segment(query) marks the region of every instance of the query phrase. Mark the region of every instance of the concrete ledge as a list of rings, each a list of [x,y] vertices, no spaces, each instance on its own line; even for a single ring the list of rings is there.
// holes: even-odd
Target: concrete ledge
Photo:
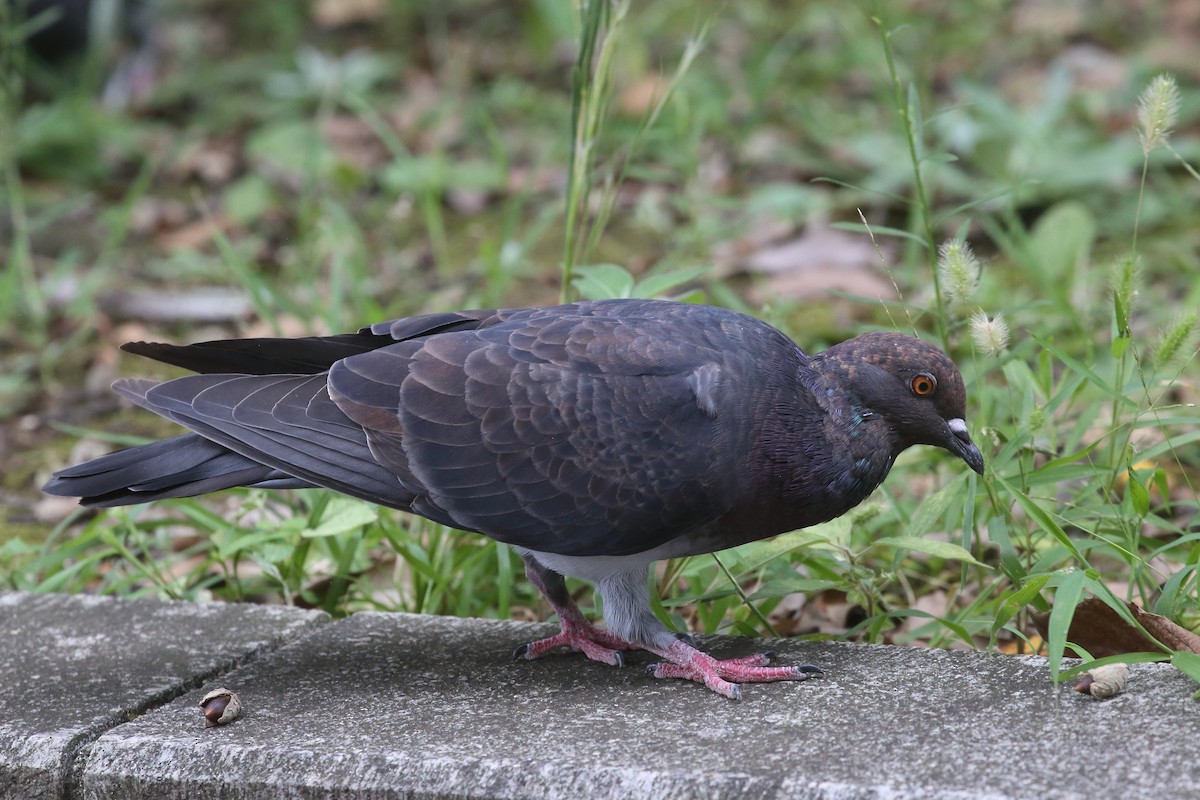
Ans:
[[[355,798],[991,798],[1200,797],[1195,744],[1200,738],[1200,705],[1189,699],[1195,684],[1166,666],[1134,666],[1128,692],[1103,703],[1051,685],[1042,659],[824,643],[709,640],[710,648],[722,654],[745,654],[770,645],[784,660],[820,663],[829,674],[803,683],[747,686],[741,703],[724,700],[694,684],[655,680],[638,667],[651,659],[635,654],[622,670],[567,655],[534,662],[509,662],[511,648],[554,628],[521,623],[366,613],[325,625],[268,608],[160,604],[176,615],[244,614],[242,625],[276,625],[301,637],[142,716],[117,724],[107,706],[100,715],[112,726],[64,756],[71,769],[60,790],[83,798],[174,797],[205,798],[324,797]],[[146,675],[157,686],[174,646],[161,628],[148,628],[124,683],[132,695],[161,696],[159,689],[136,691]],[[11,691],[0,696],[5,725],[0,731],[0,765],[14,764],[23,739],[60,725],[49,716],[13,717],[18,698]],[[65,672],[63,650],[40,650],[9,637],[0,646],[0,671],[32,670],[44,676]],[[196,702],[216,684],[238,691],[246,708],[242,719],[226,727],[203,729]],[[0,614],[25,605],[94,604],[145,609],[154,605],[90,599],[13,596],[0,601]],[[128,614],[97,621],[111,642],[131,637],[120,627]],[[71,669],[68,683],[87,679],[87,660]],[[96,678],[97,685],[114,685],[110,674]]]
[[[105,732],[273,648],[328,620],[327,614],[279,607],[127,600],[99,597],[0,593],[0,783],[0,796],[19,798],[64,797],[66,768],[80,746]]]

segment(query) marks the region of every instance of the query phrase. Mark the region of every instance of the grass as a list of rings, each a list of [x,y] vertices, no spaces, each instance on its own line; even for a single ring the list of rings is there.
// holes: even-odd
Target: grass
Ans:
[[[238,286],[266,330],[324,332],[419,311],[551,302],[557,298],[674,295],[719,302],[762,315],[812,350],[870,327],[914,329],[943,343],[967,378],[972,432],[989,462],[982,479],[935,451],[907,452],[877,496],[842,519],[721,554],[667,563],[654,577],[665,599],[659,612],[678,626],[706,632],[810,634],[929,645],[1045,648],[1057,677],[1076,602],[1097,596],[1127,618],[1126,599],[1195,630],[1200,624],[1200,531],[1196,530],[1198,445],[1194,202],[1197,195],[1194,74],[1180,73],[1179,120],[1149,137],[1137,130],[1138,95],[1161,70],[1152,63],[1150,31],[1127,26],[1120,4],[1105,5],[1056,39],[1094,40],[1111,52],[1112,85],[1092,86],[1070,68],[1075,50],[1046,42],[1033,28],[1000,43],[980,31],[1018,29],[1022,21],[1000,3],[930,17],[904,7],[814,3],[786,13],[769,4],[738,3],[713,14],[677,0],[652,5],[594,3],[575,21],[543,2],[518,19],[501,4],[463,0],[432,16],[402,11],[378,21],[391,38],[316,25],[296,9],[221,9],[230,30],[276,30],[277,50],[263,50],[260,37],[222,42],[223,58],[202,57],[203,23],[187,11],[167,22],[176,60],[145,111],[105,112],[80,95],[30,97],[13,47],[6,46],[3,212],[8,238],[0,401],[13,441],[24,442],[0,557],[0,583],[11,588],[237,600],[275,599],[341,613],[367,608],[504,617],[543,613],[512,552],[486,539],[310,490],[278,495],[253,490],[35,524],[33,487],[77,437],[46,429],[53,418],[142,438],[166,433],[158,422],[118,412],[105,421],[71,408],[107,402],[104,386],[83,387],[86,372],[116,372],[109,356],[130,323],[105,310],[128,287]],[[730,269],[733,253],[788,239],[821,220],[880,249],[865,269],[884,272],[896,299],[842,293],[804,298],[764,289],[769,305],[748,298],[770,279]],[[249,321],[233,319],[201,334],[186,320],[135,335],[190,339],[241,332]],[[944,241],[966,242],[980,258],[959,275],[936,262]],[[979,313],[1007,321],[1009,342],[979,335]],[[168,235],[200,222],[211,233],[181,246]],[[849,608],[845,618],[817,623],[813,608]],[[1050,612],[1046,646],[1034,632],[1034,613]]]

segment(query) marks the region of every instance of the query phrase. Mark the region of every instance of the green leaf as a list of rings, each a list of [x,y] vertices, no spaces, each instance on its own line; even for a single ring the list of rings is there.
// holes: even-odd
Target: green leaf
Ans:
[[[730,550],[725,555],[725,560],[730,569],[739,572],[748,572],[795,550],[820,544],[827,544],[843,534],[849,535],[849,522],[842,526],[833,525],[839,520],[833,520],[809,528],[797,530],[768,539],[749,543]]]
[[[798,574],[783,576],[769,579],[764,583],[750,596],[750,600],[756,600],[782,597],[790,594],[799,593],[809,594],[835,588],[843,588],[845,582],[829,579],[808,578]]]
[[[411,192],[417,194],[440,194],[451,184],[449,170],[443,158],[439,155],[428,156],[399,158],[387,165],[380,173],[380,181],[383,186],[394,192]]]
[[[223,206],[226,213],[232,220],[243,225],[249,225],[263,216],[273,205],[272,187],[258,174],[249,174],[226,187],[223,198]]]
[[[958,623],[949,619],[938,617],[927,612],[916,609],[895,609],[888,612],[887,616],[892,619],[898,621],[909,619],[927,619],[932,623],[940,625],[951,631],[965,643],[973,645],[973,638],[968,630]]]
[[[379,507],[357,500],[349,498],[334,497],[329,500],[319,523],[313,528],[303,532],[303,536],[309,538],[332,536],[360,528],[373,523],[378,519]]]
[[[270,172],[281,172],[293,177],[304,178],[327,175],[334,162],[334,154],[315,127],[307,121],[289,121],[267,126],[258,130],[249,137],[246,144],[246,152],[257,164],[267,167]]]
[[[1034,474],[1049,472],[1059,467],[1076,464],[1074,463],[1086,459],[1091,453],[1095,449],[1104,442],[1104,438],[1097,438],[1081,450],[1071,452],[1050,460],[1046,462],[1035,470]]]
[[[921,552],[936,557],[951,560],[963,561],[978,566],[989,567],[973,557],[970,552],[956,544],[924,538],[902,536],[900,537],[883,537],[872,542],[872,547],[881,546],[889,546],[911,551]]]
[[[1087,575],[1081,570],[1072,569],[1063,576],[1056,590],[1048,627],[1048,663],[1054,682],[1060,681],[1059,671],[1064,649],[1068,644],[1067,637],[1071,621],[1082,594],[1082,588]]]
[[[1003,627],[1038,595],[1050,576],[1048,574],[1031,577],[1025,584],[1005,598],[996,614],[991,631],[991,644],[994,646],[996,635]]]
[[[1018,555],[1010,535],[1007,520],[1000,516],[994,516],[988,522],[988,540],[1000,549],[1001,570],[1015,583],[1021,583],[1025,578],[1028,571]]]
[[[1171,657],[1171,662],[1176,668],[1196,681],[1200,683],[1200,654],[1182,651],[1177,651]]]
[[[1117,335],[1123,338],[1131,337],[1130,317],[1132,312],[1132,304],[1139,271],[1139,260],[1135,252],[1119,259],[1114,271],[1112,296],[1114,311],[1114,319]]]
[[[631,297],[635,284],[633,276],[623,267],[612,264],[598,264],[576,267],[576,276],[572,282],[584,299],[592,300],[626,298]]]
[[[438,195],[450,188],[488,190],[500,188],[506,180],[506,175],[498,164],[479,160],[450,162],[442,154],[434,154],[416,157],[402,156],[397,158],[383,169],[380,175],[380,182],[391,191]]]
[[[926,496],[913,514],[902,536],[908,538],[918,538],[934,529],[939,521],[953,502],[961,493],[960,484],[964,482],[966,473],[962,472],[938,491]]]
[[[1096,373],[1077,359],[1069,355],[1046,340],[1033,334],[1032,338],[1059,360],[1075,372],[1086,377],[1093,384],[1109,397],[1123,404],[1133,407],[1137,405],[1133,400],[1113,387]]]
[[[1075,558],[1081,562],[1085,560],[1075,544],[1054,519],[1032,499],[1022,491],[1005,480],[1002,476],[996,475],[995,480],[1002,485],[1026,512],[1044,531],[1048,533],[1063,545]]]
[[[669,290],[692,281],[708,272],[713,267],[710,265],[698,267],[680,269],[649,276],[637,282],[632,292],[633,296],[641,298],[653,298],[663,295]]]
[[[1200,567],[1200,564],[1191,564],[1174,573],[1162,584],[1159,596],[1154,604],[1153,611],[1163,616],[1174,617],[1184,608],[1191,608],[1194,604],[1194,600],[1182,589],[1185,584]]]
[[[1085,261],[1089,256],[1096,237],[1096,221],[1092,213],[1083,203],[1072,200],[1058,203],[1042,214],[1034,225],[1030,235],[1030,251],[1037,254],[1044,276],[1057,284],[1065,294],[1070,283],[1069,279],[1078,264]]]
[[[1139,517],[1143,518],[1148,515],[1150,506],[1149,492],[1134,470],[1130,468],[1127,473],[1128,480],[1127,489],[1135,512]]]

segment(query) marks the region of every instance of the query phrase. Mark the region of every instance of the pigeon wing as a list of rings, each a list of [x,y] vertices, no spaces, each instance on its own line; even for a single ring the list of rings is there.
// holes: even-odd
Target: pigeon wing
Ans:
[[[562,308],[556,313],[520,313],[477,327],[401,342],[341,360],[329,372],[330,395],[341,410],[364,429],[373,456],[416,492],[411,509],[528,549],[571,555],[620,555],[644,551],[721,516],[732,503],[734,463],[719,447],[721,354],[695,330],[655,317],[630,318],[581,314]]]

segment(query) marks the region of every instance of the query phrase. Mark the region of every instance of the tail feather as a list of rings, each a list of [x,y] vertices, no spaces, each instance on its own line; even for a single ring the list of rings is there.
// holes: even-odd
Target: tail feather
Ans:
[[[142,503],[160,499],[195,496],[238,486],[270,486],[276,488],[304,488],[312,485],[232,451],[195,433],[189,433],[156,442],[115,452],[57,472],[43,488],[47,494],[80,497],[82,505],[89,507],[110,507]]]
[[[131,342],[121,346],[122,350],[184,368],[200,374],[241,374],[264,375],[285,373],[292,374],[315,374],[326,371],[339,359],[377,348],[394,340],[389,336],[362,332],[326,337],[309,337],[297,339],[272,338],[212,341],[186,345],[140,342]]]
[[[265,464],[308,485],[322,486],[381,505],[407,509],[416,494],[374,458],[365,431],[342,414],[327,394],[325,376],[289,375],[262,376],[212,374],[188,376],[159,384],[147,380],[127,379],[114,382],[114,389],[134,403],[185,426],[223,448],[241,455],[250,463]]]

